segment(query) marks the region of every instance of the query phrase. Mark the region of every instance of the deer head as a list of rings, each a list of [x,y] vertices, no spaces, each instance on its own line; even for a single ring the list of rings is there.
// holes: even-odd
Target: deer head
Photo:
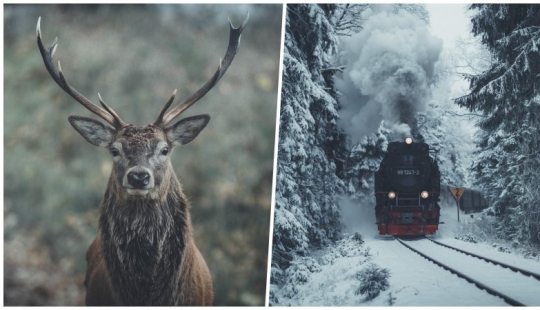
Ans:
[[[216,85],[232,62],[239,48],[241,34],[249,17],[249,13],[240,27],[235,28],[229,20],[230,28],[229,44],[225,54],[212,78],[197,91],[187,99],[167,112],[171,106],[176,95],[176,90],[161,110],[154,123],[146,126],[138,126],[129,124],[123,121],[113,109],[103,101],[98,92],[98,96],[101,107],[93,103],[70,85],[63,72],[59,61],[57,68],[53,62],[53,56],[57,47],[57,37],[47,50],[43,45],[40,26],[41,16],[38,20],[36,30],[38,46],[47,70],[56,83],[67,93],[86,108],[103,119],[107,124],[90,118],[79,116],[70,116],[68,120],[77,132],[91,144],[108,149],[113,159],[114,164],[111,178],[117,194],[130,198],[157,198],[162,196],[167,189],[164,185],[173,173],[170,162],[170,157],[173,147],[191,142],[203,130],[210,120],[209,115],[204,114],[184,118],[171,125],[171,122],[201,98]]]

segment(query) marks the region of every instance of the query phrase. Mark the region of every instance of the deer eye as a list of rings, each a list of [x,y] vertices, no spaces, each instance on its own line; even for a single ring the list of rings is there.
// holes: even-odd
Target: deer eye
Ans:
[[[168,147],[164,147],[161,151],[161,155],[167,156],[166,155],[168,154],[169,150],[169,149]]]
[[[119,150],[115,148],[112,148],[110,151],[112,156],[115,157],[119,156],[120,154]]]

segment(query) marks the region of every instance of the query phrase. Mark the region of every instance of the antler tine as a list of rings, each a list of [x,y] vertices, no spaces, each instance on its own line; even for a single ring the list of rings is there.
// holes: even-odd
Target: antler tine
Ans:
[[[244,21],[239,27],[235,28],[229,18],[230,30],[230,34],[228,47],[225,55],[223,59],[221,59],[218,68],[210,80],[207,82],[197,91],[193,95],[164,115],[163,114],[168,108],[172,101],[168,102],[162,110],[154,124],[158,126],[164,127],[180,114],[191,106],[200,99],[214,87],[224,74],[232,62],[239,48],[241,35],[249,18],[249,12],[248,12]]]
[[[175,89],[173,93],[173,94],[169,100],[161,110],[156,121],[154,123],[155,126],[160,126],[162,125],[163,117],[165,114],[165,113],[171,105],[175,98],[177,91],[177,89]]]
[[[113,126],[118,129],[128,125],[128,124],[121,120],[121,119],[115,111],[108,105],[104,102],[99,93],[98,94],[99,102],[110,115],[114,118],[114,122]]]
[[[104,109],[94,104],[75,89],[68,83],[63,73],[59,61],[58,64],[58,70],[54,65],[53,60],[53,56],[56,51],[58,39],[56,38],[47,50],[42,42],[40,25],[41,17],[39,17],[37,22],[36,29],[37,43],[46,68],[53,79],[63,90],[90,111],[99,116],[113,126],[118,129],[118,126],[125,124],[111,108],[105,105],[107,109]]]

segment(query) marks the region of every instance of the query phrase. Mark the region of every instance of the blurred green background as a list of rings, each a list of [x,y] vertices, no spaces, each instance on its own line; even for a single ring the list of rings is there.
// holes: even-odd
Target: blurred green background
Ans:
[[[124,121],[141,125],[151,123],[174,90],[178,87],[177,104],[189,96],[211,77],[227,48],[229,32],[227,17],[238,27],[249,10],[250,18],[242,37],[240,49],[232,65],[217,86],[187,112],[185,116],[207,113],[213,118],[203,132],[191,144],[176,148],[172,158],[173,166],[191,202],[196,241],[210,268],[214,283],[216,305],[264,305],[266,283],[281,24],[282,5],[4,5],[4,305],[83,305],[84,299],[85,252],[97,232],[98,205],[105,190],[112,163],[107,151],[87,143],[67,122],[68,115],[79,115],[97,118],[60,89],[46,71],[37,48],[35,30],[37,19],[41,16],[41,29],[45,45],[49,46],[57,35],[59,43],[54,59],[61,60],[63,71],[70,84],[94,102],[98,103],[97,93],[118,112]]]

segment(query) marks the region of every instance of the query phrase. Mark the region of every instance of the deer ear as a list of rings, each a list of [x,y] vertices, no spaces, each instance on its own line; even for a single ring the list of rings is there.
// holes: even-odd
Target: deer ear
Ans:
[[[165,129],[168,141],[174,145],[182,145],[186,144],[190,142],[203,130],[210,120],[210,116],[206,114],[198,115],[182,119],[173,125]]]
[[[98,121],[93,119],[79,116],[69,116],[68,119],[71,124],[78,133],[89,142],[94,145],[102,147],[107,147],[112,141],[114,136],[115,130],[110,127],[105,125]]]

